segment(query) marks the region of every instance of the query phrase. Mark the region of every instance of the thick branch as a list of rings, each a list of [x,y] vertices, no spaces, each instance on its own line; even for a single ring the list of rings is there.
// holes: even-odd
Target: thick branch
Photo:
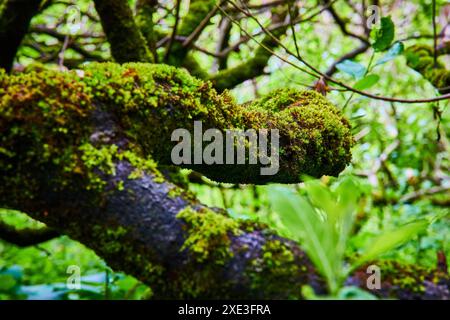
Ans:
[[[153,16],[157,8],[158,0],[138,0],[136,4],[136,23],[145,39],[149,48],[153,55],[155,62],[158,62],[158,58],[156,50],[156,43],[157,37],[154,31],[154,27]]]
[[[38,13],[41,2],[41,0],[8,0],[2,2],[0,5],[0,41],[1,45],[0,56],[0,67],[5,69],[8,73],[12,68],[13,62],[17,51],[22,41],[28,30],[31,19]]]
[[[165,180],[148,154],[159,157],[156,151],[170,142],[164,131],[189,124],[184,119],[205,121],[205,127],[254,126],[259,123],[258,118],[264,115],[262,109],[272,110],[261,123],[274,123],[280,127],[300,120],[302,127],[317,128],[314,135],[326,134],[324,123],[316,127],[320,114],[309,113],[319,101],[321,110],[331,119],[338,112],[315,95],[279,91],[254,103],[246,109],[233,103],[230,97],[216,94],[207,84],[192,78],[185,72],[171,67],[140,64],[115,65],[111,64],[93,64],[86,69],[83,79],[74,73],[43,72],[8,76],[0,73],[0,87],[4,93],[0,98],[0,205],[22,211],[95,250],[114,269],[124,271],[149,284],[157,298],[300,298],[301,286],[308,283],[319,293],[324,293],[324,284],[301,249],[295,243],[279,237],[259,224],[231,219],[224,212],[205,207],[186,191]],[[448,297],[448,276],[413,266],[414,275],[404,283],[389,278],[379,295],[415,298]],[[348,280],[364,287],[363,275],[357,274]],[[402,274],[402,270],[395,266],[388,274]],[[290,118],[282,112],[296,113],[296,118]],[[231,166],[222,175],[233,175]],[[277,114],[286,120],[285,125],[277,119]],[[299,132],[300,128],[289,126],[290,131]]]
[[[116,61],[120,63],[129,62],[152,62],[153,58],[148,48],[145,40],[140,30],[135,23],[131,9],[126,0],[95,0],[95,6],[100,18],[103,29],[111,46],[112,55]]]
[[[279,38],[285,33],[288,28],[288,24],[284,27],[273,31],[272,35],[265,35],[255,52],[252,58],[234,67],[222,70],[209,78],[212,82],[215,88],[219,91],[232,88],[237,85],[247,80],[252,79],[263,74],[264,70],[273,53],[269,51],[277,48],[279,44],[278,42],[274,40],[274,37]],[[273,12],[272,16],[272,23],[278,23],[284,20],[286,16],[287,10],[284,10],[280,13]]]

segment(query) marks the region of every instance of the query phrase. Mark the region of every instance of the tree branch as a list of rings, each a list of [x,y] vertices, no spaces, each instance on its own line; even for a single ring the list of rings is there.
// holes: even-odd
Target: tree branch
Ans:
[[[10,76],[0,75],[0,87],[4,93],[0,98],[0,133],[3,139],[0,154],[0,205],[22,211],[91,248],[113,268],[132,275],[151,286],[156,298],[301,298],[301,286],[309,284],[319,293],[325,293],[324,281],[317,274],[303,251],[293,242],[279,237],[262,225],[254,222],[233,220],[223,211],[206,207],[197,201],[193,195],[165,179],[149,156],[163,160],[170,135],[164,134],[182,125],[187,127],[190,120],[202,120],[205,127],[220,128],[246,126],[257,128],[258,123],[268,124],[272,122],[282,131],[285,124],[290,131],[299,132],[306,122],[313,131],[325,141],[332,136],[346,136],[345,131],[327,134],[328,130],[344,130],[345,124],[320,122],[318,126],[313,123],[321,117],[308,101],[319,104],[319,110],[328,118],[339,117],[336,108],[326,104],[319,94],[278,91],[246,108],[235,104],[226,94],[219,95],[205,83],[190,77],[185,71],[162,65],[126,64],[121,66],[110,64],[89,64],[82,78],[74,72],[62,73],[48,71]],[[414,266],[407,266],[413,275],[406,282],[396,281],[403,272],[399,265],[385,270],[391,276],[377,295],[415,298],[448,297],[448,276]],[[233,169],[245,178],[245,165],[226,168],[222,175],[231,177]],[[356,273],[348,280],[365,288],[364,274]],[[269,118],[260,118],[270,106]],[[330,141],[328,148],[333,148],[340,141]],[[301,144],[294,140],[297,152],[305,156],[298,148]],[[277,122],[278,114],[288,122]],[[290,112],[294,112],[297,118],[288,118]],[[320,160],[316,154],[309,162]],[[300,127],[291,126],[298,120]],[[332,156],[335,160],[342,151]],[[294,153],[290,152],[290,163]]]
[[[361,54],[367,51],[370,47],[371,46],[367,43],[363,43],[362,45],[349,52],[341,57],[337,60],[326,70],[325,74],[330,77],[334,75],[334,74],[337,70],[336,66],[343,61],[348,59],[352,59]]]
[[[103,29],[111,46],[111,51],[115,61],[120,63],[129,62],[153,62],[153,58],[148,48],[145,40],[140,30],[135,23],[131,9],[126,0],[94,0],[96,9],[100,17]]]
[[[331,0],[324,0],[324,5],[327,6],[327,10],[331,15],[343,34],[354,38],[357,39],[366,44],[369,44],[369,41],[364,37],[348,31],[346,22],[342,20],[342,19],[338,14],[332,5],[330,5]]]
[[[20,229],[16,229],[15,227],[11,226],[0,220],[0,239],[21,247],[36,245],[42,243],[60,236],[58,232],[52,229],[48,228],[30,229],[32,228]]]
[[[153,16],[156,11],[158,3],[158,0],[138,0],[136,3],[136,24],[139,28],[153,56],[155,62],[158,63],[158,56],[156,50],[156,45],[157,37],[154,31],[154,27]]]
[[[31,20],[39,11],[41,0],[8,0],[0,2],[0,42],[2,47],[0,57],[0,67],[5,69],[7,72],[11,71],[16,53],[23,39],[27,32]]]
[[[209,19],[215,14],[216,0],[191,0],[188,13],[183,19],[177,34],[186,37],[190,40],[185,45],[181,43],[177,42],[174,43],[168,60],[170,65],[181,66],[189,51],[190,45],[194,43],[196,39],[200,36],[202,30],[206,27],[209,22]],[[197,29],[200,24],[202,28],[197,30]]]
[[[272,35],[265,35],[255,52],[252,58],[234,67],[222,70],[208,78],[212,81],[215,88],[219,91],[232,88],[237,85],[247,80],[252,79],[263,74],[266,66],[269,60],[272,56],[272,52],[270,51],[278,47],[278,42],[274,41],[273,37],[279,37],[283,35],[288,28],[289,24],[285,25],[287,26],[275,30]],[[285,19],[287,14],[287,8],[280,13],[273,12],[272,17],[272,23],[279,23]],[[233,6],[237,6],[235,4],[231,3]],[[232,21],[236,23],[234,19]],[[223,10],[225,15],[227,15]]]

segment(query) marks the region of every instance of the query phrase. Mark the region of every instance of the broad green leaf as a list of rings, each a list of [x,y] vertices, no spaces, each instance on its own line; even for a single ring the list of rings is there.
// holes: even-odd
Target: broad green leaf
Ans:
[[[351,286],[347,287],[345,287],[340,290],[339,291],[336,297],[339,300],[377,300],[377,297],[362,289],[357,287]]]
[[[404,44],[401,42],[396,42],[388,51],[388,52],[375,63],[375,66],[384,64],[394,59],[399,55],[401,55],[404,51]]]
[[[380,255],[387,252],[404,243],[408,241],[418,234],[423,231],[428,227],[429,223],[427,220],[421,220],[407,224],[392,231],[384,233],[374,239],[357,262],[356,265],[359,265],[365,262],[370,261],[376,258]]]
[[[6,274],[0,274],[0,292],[2,291],[6,291],[10,290],[15,287],[15,286],[17,283],[15,279],[12,275]]]
[[[299,195],[294,193],[289,188],[276,187],[272,187],[269,193],[269,196],[274,210],[279,213],[281,221],[290,234],[292,239],[303,244],[302,246],[321,274],[326,277],[332,292],[338,288],[338,283],[341,276],[342,262],[335,249],[335,244],[329,224],[321,219],[317,211],[312,207],[308,201]]]
[[[351,232],[354,224],[356,207],[358,199],[360,196],[360,191],[354,180],[349,177],[344,177],[340,182],[335,191],[338,201],[336,205],[335,211],[339,212],[339,223],[337,227],[338,236],[336,246],[337,251],[344,255]]]
[[[336,200],[331,192],[320,182],[316,180],[305,183],[307,187],[306,189],[308,196],[314,206],[320,208],[324,210],[329,214],[335,213]]]
[[[395,26],[390,16],[381,18],[381,25],[379,29],[374,29],[372,33],[372,37],[374,41],[372,44],[372,46],[376,52],[381,52],[387,50],[391,45],[394,39],[395,35]]]
[[[359,63],[349,60],[344,60],[344,61],[336,65],[337,69],[350,75],[357,79],[358,79],[362,78],[365,74],[366,73],[366,69],[364,66]]]
[[[357,82],[354,86],[354,88],[360,90],[364,90],[369,88],[373,86],[378,82],[380,78],[378,75],[372,74],[366,76]]]

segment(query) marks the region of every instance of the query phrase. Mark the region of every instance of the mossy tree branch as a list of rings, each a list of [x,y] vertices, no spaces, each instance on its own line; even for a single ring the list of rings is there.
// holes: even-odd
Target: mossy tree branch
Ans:
[[[52,229],[44,227],[44,228],[33,229],[33,228],[18,229],[0,220],[0,239],[21,247],[25,247],[39,244],[46,241],[53,239],[61,235],[58,232]]]
[[[261,117],[265,124],[272,122],[282,129],[281,119],[288,119],[289,125],[298,120],[302,127],[289,127],[291,134],[312,132],[325,138],[333,136],[338,139],[316,151],[333,150],[338,143],[343,153],[346,148],[339,141],[349,141],[348,128],[336,109],[313,94],[280,91],[244,107],[237,105],[226,94],[218,95],[209,85],[191,77],[184,71],[169,66],[137,64],[116,65],[111,64],[91,64],[81,78],[77,73],[35,72],[11,76],[0,73],[0,206],[20,210],[90,247],[114,269],[124,271],[150,285],[156,298],[296,298],[301,296],[301,286],[308,283],[319,293],[324,293],[324,284],[301,249],[291,241],[279,237],[262,225],[230,219],[225,212],[206,207],[197,201],[193,195],[165,179],[150,156],[162,160],[164,148],[153,143],[169,138],[163,133],[184,121],[183,126],[196,119],[216,128],[258,126]],[[395,265],[387,271],[394,275],[377,295],[415,298],[448,298],[449,276],[412,266],[408,267],[408,282],[396,281],[396,275],[402,275],[403,267]],[[347,280],[364,288],[364,274],[357,273]],[[302,145],[295,143],[290,155],[302,154]],[[314,113],[316,103],[321,108],[323,115]],[[158,139],[154,139],[152,127],[157,127]],[[326,129],[331,119],[335,129]],[[344,156],[341,160],[345,164],[349,157]],[[226,171],[223,175],[233,175]]]
[[[145,39],[140,30],[137,26],[132,13],[131,9],[126,0],[94,0],[96,9],[100,17],[102,27],[111,46],[111,53],[116,62],[122,63],[127,62],[154,62],[153,57],[148,47]],[[152,35],[146,34],[147,39]]]
[[[0,2],[0,44],[1,42],[0,66],[9,72],[12,68],[14,59],[17,51],[23,39],[27,32],[31,20],[39,11],[42,0],[6,0]]]
[[[158,62],[158,56],[156,50],[156,45],[157,37],[154,31],[154,27],[153,16],[157,8],[158,0],[138,0],[136,3],[136,23],[145,39],[148,46],[153,56],[155,62]]]
[[[287,31],[288,27],[287,25],[272,32],[272,36],[266,34],[255,52],[252,58],[234,67],[222,70],[210,77],[209,79],[217,90],[221,91],[232,88],[241,83],[247,80],[249,80],[264,74],[264,70],[273,53],[269,50],[275,50],[279,44],[273,37],[279,38]],[[277,23],[284,20],[287,14],[288,9],[285,5],[284,9],[279,7],[272,10],[272,22]]]

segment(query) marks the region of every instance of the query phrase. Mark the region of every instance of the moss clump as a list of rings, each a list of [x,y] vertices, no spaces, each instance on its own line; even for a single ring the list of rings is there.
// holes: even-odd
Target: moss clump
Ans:
[[[280,133],[280,171],[274,176],[260,176],[261,164],[223,165],[191,164],[184,167],[198,171],[217,181],[240,183],[298,182],[303,174],[314,176],[337,175],[351,160],[350,149],[353,143],[348,122],[331,103],[317,93],[311,91],[279,90],[249,105],[238,105],[226,92],[220,95],[212,88],[211,83],[196,79],[183,70],[165,65],[130,63],[122,65],[111,63],[94,63],[86,67],[83,77],[74,72],[63,73],[55,71],[32,72],[13,76],[2,76],[0,104],[2,116],[2,154],[13,153],[17,150],[22,150],[15,163],[21,163],[22,168],[35,167],[39,164],[52,166],[66,175],[60,175],[63,184],[69,179],[68,175],[77,175],[81,177],[94,170],[93,161],[104,161],[103,173],[115,174],[110,162],[116,159],[128,160],[137,168],[129,178],[139,178],[143,171],[155,169],[156,164],[150,158],[162,165],[172,165],[171,152],[176,143],[171,141],[172,131],[181,127],[193,132],[194,120],[202,121],[204,130],[216,128],[222,131],[230,129],[278,129]],[[113,151],[114,147],[104,147],[108,142],[99,142],[92,146],[98,151],[90,149],[92,160],[81,146],[91,143],[90,136],[93,132],[92,113],[96,108],[113,114],[130,143],[124,150]],[[11,161],[6,157],[2,163],[3,171]],[[24,170],[24,179],[31,175]],[[7,176],[12,176],[11,172],[2,171]],[[38,168],[44,172],[50,168]]]
[[[0,153],[0,175],[1,179],[0,198],[13,200],[19,202],[32,198],[42,190],[59,190],[67,185],[69,181],[81,176],[83,171],[78,146],[85,142],[93,127],[88,117],[94,108],[87,87],[75,74],[49,71],[24,73],[16,76],[2,76],[0,83],[0,145],[4,152]]]
[[[351,160],[350,150],[354,143],[350,130],[350,125],[347,120],[340,115],[340,111],[320,94],[314,91],[299,91],[292,89],[278,89],[247,106],[246,111],[246,118],[254,121],[257,125],[248,122],[248,126],[252,125],[256,129],[265,126],[269,129],[278,129],[280,133],[280,170],[277,177],[282,182],[292,182],[299,181],[299,177],[302,173],[317,177],[324,175],[338,175]],[[290,159],[284,162],[283,159]]]
[[[188,207],[178,213],[177,218],[183,220],[186,225],[187,237],[181,250],[188,249],[190,253],[194,256],[197,262],[203,262],[209,258],[217,264],[224,264],[232,255],[230,248],[231,243],[230,236],[239,234],[239,226],[238,222],[227,216],[217,213],[205,208],[198,211]]]
[[[441,94],[450,93],[450,70],[446,69],[445,65],[439,62],[435,65],[433,50],[431,47],[423,45],[417,45],[409,47],[405,52],[405,54],[407,61],[407,65],[423,75],[423,77],[429,81],[434,87],[438,89]]]

